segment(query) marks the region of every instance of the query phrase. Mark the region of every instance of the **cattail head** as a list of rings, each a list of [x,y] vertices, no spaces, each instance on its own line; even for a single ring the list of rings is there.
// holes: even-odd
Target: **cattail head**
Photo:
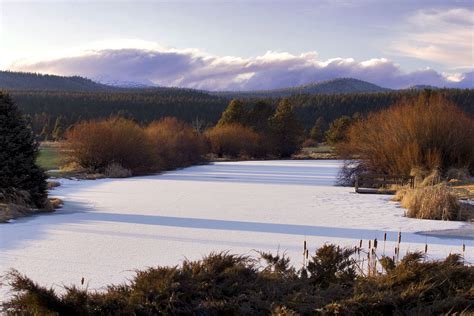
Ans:
[[[363,240],[361,239],[359,244],[359,248],[362,248]]]
[[[305,239],[304,241],[304,251],[306,251],[307,247],[307,243]]]
[[[387,234],[385,231],[384,236],[384,241],[388,240],[387,239]]]
[[[305,254],[307,260],[309,256],[309,251],[310,250],[306,249],[306,253]]]
[[[465,245],[463,242],[462,247],[463,254],[465,251]]]
[[[401,241],[401,230],[398,234],[398,243],[402,242]]]
[[[428,245],[426,243],[425,245],[425,254],[426,254],[428,249]]]
[[[377,244],[378,242],[376,238],[374,240],[374,248],[377,248]]]

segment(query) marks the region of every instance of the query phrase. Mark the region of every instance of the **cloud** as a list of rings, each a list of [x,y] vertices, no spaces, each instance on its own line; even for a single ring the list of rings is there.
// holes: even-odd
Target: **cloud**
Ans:
[[[454,74],[441,74],[429,68],[408,73],[402,71],[398,65],[387,59],[379,58],[356,62],[353,58],[335,58],[327,60],[320,60],[316,52],[309,52],[298,55],[282,52],[268,52],[263,55],[251,58],[244,58],[232,56],[218,56],[207,54],[196,49],[182,49],[164,48],[154,43],[139,41],[128,41],[126,45],[99,45],[82,49],[49,59],[41,58],[33,60],[24,59],[14,63],[9,69],[64,75],[79,75],[105,82],[130,82],[213,90],[247,90],[280,88],[343,77],[350,77],[368,81],[385,87],[402,88],[418,84],[441,86],[455,86],[460,83],[463,87],[473,87],[472,75]]]
[[[391,47],[394,51],[404,55],[421,59],[435,62],[455,68],[472,68],[474,64],[474,31],[474,10],[463,8],[454,8],[447,10],[422,10],[417,12],[408,18],[404,27],[403,38],[400,38],[392,43]]]

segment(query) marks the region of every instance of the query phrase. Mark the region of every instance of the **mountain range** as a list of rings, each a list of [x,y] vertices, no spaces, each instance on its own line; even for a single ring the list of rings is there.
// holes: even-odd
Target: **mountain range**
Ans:
[[[162,91],[168,89],[176,90],[180,88],[172,88],[156,87],[130,83],[124,84],[107,84],[99,83],[89,79],[78,76],[64,77],[66,76],[49,75],[32,73],[5,71],[0,71],[0,89],[9,90],[31,90],[36,91],[40,90],[55,91],[71,91],[91,92],[122,91],[144,89],[153,91],[155,89]],[[386,88],[364,81],[352,78],[337,78],[331,80],[313,83],[292,87],[268,90],[242,91],[199,91],[212,95],[230,98],[278,97],[283,97],[302,94],[334,94],[357,93],[370,93],[392,91],[391,89]],[[414,86],[413,89],[420,89],[425,88],[425,86]],[[437,88],[429,86],[429,88]]]

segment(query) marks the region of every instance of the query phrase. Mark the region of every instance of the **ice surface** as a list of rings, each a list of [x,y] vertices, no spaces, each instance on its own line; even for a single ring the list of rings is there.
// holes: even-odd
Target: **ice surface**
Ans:
[[[463,241],[466,245],[465,261],[474,261],[474,241],[454,237],[446,238],[428,237],[418,233],[435,230],[462,229],[470,224],[465,223],[410,219],[403,216],[405,211],[390,200],[390,196],[356,194],[352,188],[334,186],[341,165],[341,161],[268,161],[224,162],[192,167],[155,176],[81,181],[61,180],[62,185],[50,193],[65,200],[64,208],[52,214],[21,219],[8,224],[0,225],[0,275],[13,267],[42,284],[60,289],[62,285],[79,284],[83,276],[89,288],[99,289],[107,284],[124,282],[132,276],[135,269],[158,265],[177,265],[185,258],[197,259],[213,251],[227,250],[233,253],[255,255],[257,250],[286,252],[298,268],[302,264],[302,242],[306,239],[311,250],[325,243],[333,243],[353,247],[362,239],[366,248],[368,239],[379,238],[379,253],[383,252],[383,234],[387,232],[389,241],[385,244],[385,252],[392,255],[398,232],[402,232],[401,252],[420,250],[428,243],[428,258],[440,258],[452,253],[460,253]],[[0,297],[7,295],[7,286],[0,287]]]

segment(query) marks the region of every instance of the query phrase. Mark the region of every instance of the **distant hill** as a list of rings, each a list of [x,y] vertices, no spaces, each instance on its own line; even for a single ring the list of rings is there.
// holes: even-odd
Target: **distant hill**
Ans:
[[[390,89],[381,87],[365,81],[351,78],[339,78],[336,79],[303,85],[294,87],[268,90],[246,91],[235,91],[211,92],[209,93],[216,95],[237,98],[270,97],[283,97],[300,94],[335,94],[358,93],[369,93],[390,91]]]
[[[61,91],[74,91],[95,92],[112,90],[117,88],[95,82],[89,79],[77,76],[68,77],[21,72],[0,71],[0,89],[15,90],[38,90]]]

